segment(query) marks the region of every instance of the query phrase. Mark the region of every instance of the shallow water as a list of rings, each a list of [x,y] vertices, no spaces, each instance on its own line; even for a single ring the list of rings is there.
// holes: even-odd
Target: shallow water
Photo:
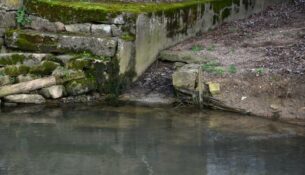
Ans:
[[[0,175],[228,175],[287,175],[300,175],[305,174],[305,145],[304,128],[252,117],[235,115],[237,114],[206,111],[202,112],[194,110],[135,107],[127,106],[120,107],[86,106],[67,106],[59,108],[27,107],[10,110],[0,113]]]

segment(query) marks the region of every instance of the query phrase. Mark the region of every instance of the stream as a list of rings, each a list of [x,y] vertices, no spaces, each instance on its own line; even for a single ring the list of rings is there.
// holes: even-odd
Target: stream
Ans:
[[[13,110],[7,109],[0,113],[0,175],[287,175],[305,175],[305,128],[254,117],[244,116],[231,113],[208,111],[198,111],[197,109],[144,107],[131,106],[111,107],[101,105],[45,106],[33,106],[19,107]]]

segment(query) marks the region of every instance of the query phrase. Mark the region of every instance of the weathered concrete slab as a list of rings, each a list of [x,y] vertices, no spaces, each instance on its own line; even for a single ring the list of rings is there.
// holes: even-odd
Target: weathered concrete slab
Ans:
[[[104,38],[89,36],[70,35],[49,33],[40,32],[24,30],[13,30],[6,32],[5,39],[6,46],[10,48],[17,49],[26,51],[30,51],[50,53],[61,53],[78,52],[82,52],[87,51],[99,56],[109,56],[111,57],[115,55],[117,44],[117,40],[114,38]]]

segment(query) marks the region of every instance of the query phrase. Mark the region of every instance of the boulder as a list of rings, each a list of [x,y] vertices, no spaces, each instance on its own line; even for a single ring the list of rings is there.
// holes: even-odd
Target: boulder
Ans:
[[[4,98],[5,101],[12,103],[17,103],[34,104],[41,104],[46,102],[46,100],[41,95],[35,94],[17,94],[15,95],[9,95],[5,97]]]
[[[65,29],[67,32],[76,33],[90,33],[91,24],[87,23],[83,23],[85,24],[75,24],[65,25]]]
[[[200,65],[196,64],[186,64],[179,69],[174,72],[172,76],[173,80],[173,85],[177,91],[178,90],[184,92],[195,91],[196,85],[196,79],[197,81]]]
[[[74,80],[72,81],[67,83],[65,86],[66,90],[68,95],[70,95],[74,96],[84,94],[97,89],[97,84],[95,79],[91,78],[84,78],[86,79]]]
[[[65,95],[65,87],[62,85],[57,85],[53,86],[41,89],[40,94],[44,96],[46,98],[51,98],[56,99],[61,97]]]
[[[91,28],[91,32],[94,34],[100,35],[102,36],[111,37],[112,35],[112,29],[111,25],[105,24],[93,24]]]

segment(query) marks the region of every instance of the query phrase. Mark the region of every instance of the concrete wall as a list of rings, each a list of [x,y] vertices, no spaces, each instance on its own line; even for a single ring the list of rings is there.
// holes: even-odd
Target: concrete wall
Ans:
[[[232,21],[230,20],[245,18],[254,13],[259,12],[271,4],[284,2],[284,0],[230,0],[232,1],[224,0],[197,5],[197,7],[190,7],[186,9],[177,10],[170,14],[165,13],[161,14],[142,14],[138,16],[136,23],[136,38],[135,45],[136,49],[135,64],[135,71],[139,77],[157,58],[158,53],[162,50],[174,45],[199,33],[209,30],[226,21]]]

